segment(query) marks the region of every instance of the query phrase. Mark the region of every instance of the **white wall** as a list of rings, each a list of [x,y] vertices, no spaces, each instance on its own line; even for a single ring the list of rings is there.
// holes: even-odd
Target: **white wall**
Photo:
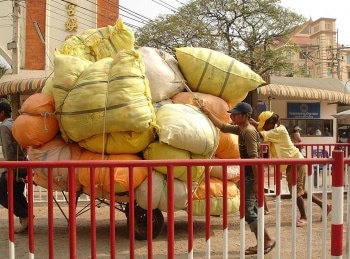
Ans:
[[[55,1],[47,0],[47,37],[46,35],[47,48],[46,52],[47,52],[46,66],[48,70],[52,71],[54,67],[53,60],[54,62],[54,53],[55,49],[60,49],[66,38],[70,35],[76,35],[82,32],[87,29],[96,28],[97,20],[96,10],[96,6],[95,1],[86,1],[78,0],[74,1],[77,5],[75,9],[75,16],[77,19],[78,26],[77,31],[73,31],[71,32],[66,30],[65,24],[69,17],[70,17],[67,13],[66,5],[67,3],[63,1]]]

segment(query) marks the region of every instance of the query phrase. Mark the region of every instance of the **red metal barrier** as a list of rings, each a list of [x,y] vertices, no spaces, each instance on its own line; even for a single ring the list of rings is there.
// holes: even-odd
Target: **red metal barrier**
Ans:
[[[9,173],[9,182],[13,181],[13,168],[26,167],[30,173],[33,168],[48,168],[49,172],[48,197],[48,235],[49,249],[48,258],[55,258],[54,244],[53,199],[52,193],[53,187],[52,168],[69,168],[69,250],[67,254],[71,258],[77,258],[77,233],[76,216],[75,169],[81,167],[90,167],[90,185],[95,186],[94,168],[106,167],[112,171],[115,167],[129,167],[129,179],[133,179],[134,168],[141,167],[148,167],[148,197],[147,226],[148,258],[153,258],[152,240],[153,236],[152,229],[153,220],[152,207],[152,171],[155,166],[167,166],[167,254],[168,258],[176,258],[174,224],[175,219],[174,202],[174,167],[181,166],[187,166],[188,211],[188,258],[194,258],[193,246],[194,242],[193,217],[191,216],[193,211],[192,198],[192,166],[205,166],[204,175],[206,190],[208,190],[210,184],[209,179],[211,166],[223,166],[223,174],[224,182],[227,182],[227,166],[236,165],[240,166],[241,179],[240,184],[240,208],[241,240],[240,257],[244,258],[245,241],[244,220],[245,215],[244,184],[244,165],[259,165],[259,189],[258,193],[259,221],[258,242],[259,258],[263,257],[263,233],[260,223],[264,223],[263,203],[264,199],[264,166],[268,160],[264,159],[230,159],[192,160],[152,160],[112,161],[108,160],[98,161],[70,161],[42,162],[32,161],[20,162],[4,161],[0,163],[2,168],[7,168]],[[344,173],[343,151],[332,151],[332,158],[307,158],[302,161],[310,168],[314,163],[323,164],[331,164],[333,168],[333,177],[334,187],[342,187],[343,183],[338,177]],[[116,246],[115,205],[116,197],[114,193],[114,179],[110,173],[110,194],[109,198],[110,214],[110,258],[116,258]],[[28,174],[29,231],[28,251],[30,255],[35,255],[34,244],[35,240],[33,218],[33,176]],[[133,206],[135,198],[133,190],[129,194],[128,220],[129,226],[129,244],[130,258],[135,258],[135,207]],[[14,234],[13,187],[9,183],[9,207],[8,211],[9,233],[9,258],[15,258]],[[331,217],[334,222],[331,239],[332,243],[332,256],[339,256],[342,250],[342,241],[340,237],[342,233],[342,218]],[[91,228],[90,239],[91,258],[96,258],[96,243],[95,188],[90,189],[91,207],[90,214]],[[205,217],[206,227],[205,231],[206,249],[205,253],[208,257],[211,252],[211,236],[210,193],[206,192],[206,202]],[[289,164],[293,166],[293,183],[296,184],[296,165],[300,163],[300,159],[269,159],[267,164],[275,166],[277,172],[279,172],[280,165]],[[223,184],[223,225],[224,241],[228,239],[227,233],[228,225],[227,202],[227,185]],[[281,173],[275,175],[276,183],[276,204],[280,201],[281,188]],[[333,204],[338,211],[343,205],[340,200],[341,195],[338,191],[334,195]],[[281,244],[277,232],[277,253],[281,254]],[[227,258],[228,248],[226,243],[223,250],[223,258]],[[129,189],[134,190],[133,181],[129,181]],[[279,211],[277,206],[276,221],[281,220],[278,216]],[[292,240],[292,247],[296,242]],[[296,250],[296,246],[292,250]]]

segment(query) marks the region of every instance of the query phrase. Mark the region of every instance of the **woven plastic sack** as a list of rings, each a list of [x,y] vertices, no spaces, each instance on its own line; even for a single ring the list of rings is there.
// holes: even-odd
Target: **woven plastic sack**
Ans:
[[[226,101],[232,106],[245,99],[249,91],[256,89],[259,86],[265,83],[265,81],[245,64],[229,56],[219,52],[204,48],[184,47],[182,48],[176,48],[176,55],[180,69],[192,91],[206,93],[220,97]]]
[[[199,103],[197,102],[203,101],[205,104],[206,108],[220,120],[227,123],[231,121],[230,116],[231,115],[227,112],[230,108],[230,107],[226,101],[219,97],[209,94],[202,93],[198,92],[191,92],[193,93],[186,92],[182,92],[173,96],[172,99],[173,103],[182,104],[190,104],[199,107]]]
[[[219,144],[216,150],[215,155],[217,157],[223,159],[236,159],[240,158],[239,146],[238,141],[238,135],[233,134],[229,133],[226,133],[219,131]]]
[[[184,90],[184,84],[185,80],[178,66],[178,63],[176,59],[168,53],[158,49],[147,47],[142,47],[137,50],[141,53],[145,64],[146,72],[147,79],[148,77],[151,93],[153,103],[172,98],[176,94]]]
[[[115,154],[135,154],[143,151],[148,145],[154,141],[154,136],[153,129],[141,132],[123,131],[104,134],[99,134],[83,140],[79,142],[80,146],[90,151],[98,153]]]
[[[200,159],[204,159],[207,157],[199,156],[194,157],[189,151],[182,149],[176,148],[167,144],[159,142],[154,142],[147,147],[143,152],[143,155],[146,160],[156,160],[179,159],[193,159],[191,158]],[[187,166],[176,166],[173,170],[173,177],[182,181],[187,182]],[[203,174],[204,170],[204,166],[192,166],[192,182],[196,182],[200,180]],[[155,166],[154,169],[161,173],[166,175],[168,174],[166,166]]]
[[[60,50],[63,54],[79,57],[88,60],[92,62],[111,56],[121,50],[134,50],[134,34],[131,29],[124,25],[120,17],[116,22],[114,26],[109,26],[96,29],[88,29],[77,35],[72,36],[65,41],[62,46]]]
[[[159,126],[158,133],[160,141],[177,148],[187,150],[194,154],[211,157],[214,153],[218,145],[218,130],[210,120],[195,106],[182,104],[166,104],[159,108],[156,114],[157,123]]]
[[[49,161],[72,160],[76,160],[80,157],[82,150],[77,144],[66,144],[64,140],[60,136],[56,136],[51,140],[47,143],[40,146],[28,148],[28,161]],[[68,180],[69,172],[68,168],[61,167],[59,168],[53,168],[52,172],[53,184],[53,190],[62,191],[68,191]],[[48,189],[48,168],[34,168],[34,181],[37,185],[42,187]],[[79,191],[81,187],[76,174],[75,189],[77,191]]]
[[[210,215],[223,215],[223,183],[221,179],[210,177]],[[227,185],[227,210],[228,214],[233,214],[239,212],[240,202],[240,194],[239,190],[234,182],[228,180]],[[205,216],[205,206],[206,200],[205,191],[206,193],[205,186],[205,181],[203,181],[198,187],[193,195],[193,202],[192,200],[193,208],[193,216]]]
[[[115,167],[113,172],[114,186],[114,192],[119,193],[129,191],[129,167]],[[80,158],[81,161],[104,160],[142,160],[142,158],[136,155],[130,154],[126,154],[110,155],[108,156],[88,151],[84,151]],[[110,193],[110,167],[99,167],[95,169],[94,173],[95,179],[95,186],[96,190],[102,189],[105,192]],[[147,176],[147,167],[135,167],[133,173],[133,185],[134,189],[140,185],[144,180]],[[90,187],[90,168],[85,168],[81,167],[77,169],[78,171],[78,178],[80,183],[84,186]]]
[[[155,115],[152,103],[148,81],[145,77],[143,60],[139,52],[133,51],[128,51],[124,50],[117,53],[114,59],[110,58],[106,58],[93,63],[78,58],[65,55],[56,55],[55,60],[55,67],[57,67],[53,82],[53,90],[56,106],[56,115],[60,124],[60,129],[63,137],[78,142],[98,134],[111,133],[121,131],[127,131],[142,132],[155,127]],[[73,64],[66,62],[74,60]]]
[[[240,167],[237,165],[230,165],[232,166],[227,166],[227,180],[232,181],[236,183],[240,180]],[[210,176],[213,177],[223,180],[224,179],[223,172],[223,166],[213,166],[210,171]]]
[[[41,145],[48,142],[58,133],[59,129],[58,121],[54,114],[55,110],[54,100],[52,96],[42,93],[37,93],[28,97],[24,102],[21,108],[19,116],[15,120],[12,127],[12,133],[14,137],[18,144],[24,147],[31,146],[36,146]]]

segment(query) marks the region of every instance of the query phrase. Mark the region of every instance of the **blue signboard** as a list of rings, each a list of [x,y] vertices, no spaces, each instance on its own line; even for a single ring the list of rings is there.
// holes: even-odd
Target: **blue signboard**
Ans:
[[[320,118],[320,103],[287,103],[287,118],[307,118],[305,119],[312,118]]]

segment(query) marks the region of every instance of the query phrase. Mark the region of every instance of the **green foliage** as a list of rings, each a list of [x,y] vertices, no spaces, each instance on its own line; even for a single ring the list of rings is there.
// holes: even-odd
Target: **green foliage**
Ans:
[[[178,9],[178,13],[158,17],[135,32],[137,45],[153,47],[173,53],[175,48],[188,46],[208,48],[222,52],[250,66],[253,70],[262,75],[274,71],[288,71],[293,70],[285,53],[295,53],[300,50],[290,41],[289,35],[292,30],[305,22],[305,18],[279,5],[280,0],[194,0]]]
[[[5,69],[0,67],[0,80],[4,74],[5,74],[7,70]]]

